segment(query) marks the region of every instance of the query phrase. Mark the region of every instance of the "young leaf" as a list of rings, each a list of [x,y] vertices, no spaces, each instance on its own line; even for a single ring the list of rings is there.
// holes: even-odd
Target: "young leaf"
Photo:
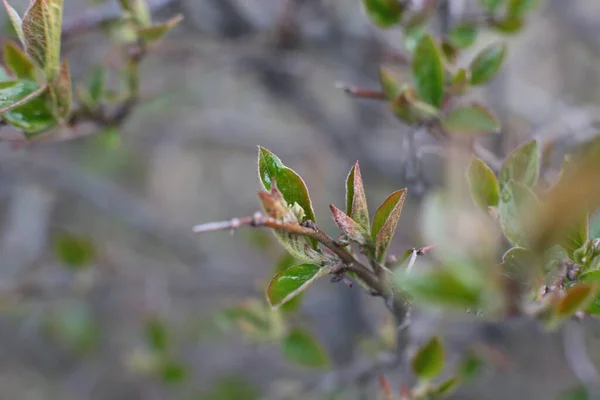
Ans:
[[[530,11],[538,2],[537,0],[508,0],[506,15],[509,18],[520,18],[524,17],[526,13]]]
[[[16,81],[6,81],[0,83],[0,113],[6,113],[7,111],[15,108],[42,95],[44,91],[42,89],[37,83],[27,80],[20,80]]]
[[[508,181],[512,180],[528,187],[533,187],[537,180],[539,174],[540,164],[539,148],[537,140],[533,139],[511,152],[503,163],[499,176],[499,181],[501,189]]]
[[[589,219],[586,213],[582,217],[575,221],[574,220],[570,226],[564,228],[562,232],[559,235],[559,243],[567,252],[572,259],[574,252],[585,245],[589,238]]]
[[[346,213],[355,221],[366,230],[368,231],[370,226],[368,209],[365,191],[358,161],[357,161],[350,171],[346,181]]]
[[[516,33],[522,29],[523,25],[523,20],[516,18],[505,18],[507,19],[495,20],[491,23],[491,26],[500,32],[506,34],[512,34]]]
[[[493,114],[483,106],[476,104],[456,108],[451,111],[443,122],[444,129],[450,132],[460,134],[493,133],[497,133],[500,128],[499,122]]]
[[[57,255],[63,264],[72,269],[79,269],[88,265],[95,258],[95,250],[92,242],[87,238],[67,233],[63,233],[55,238],[54,245]]]
[[[441,383],[435,390],[435,392],[434,392],[436,396],[447,396],[455,390],[460,382],[460,380],[458,377],[454,376]]]
[[[562,318],[566,318],[571,316],[578,310],[586,307],[594,300],[594,286],[587,284],[578,284],[575,286],[571,287],[557,305],[555,311],[557,317]]]
[[[381,205],[377,210],[374,217],[372,229],[372,237],[375,242],[376,249],[375,254],[377,261],[382,262],[385,258],[386,252],[396,230],[406,196],[406,189],[402,189],[391,194]]]
[[[448,38],[450,42],[455,46],[461,48],[466,48],[470,46],[475,42],[477,35],[477,26],[472,23],[466,22],[462,23],[456,24],[450,32]]]
[[[178,25],[183,19],[183,15],[180,14],[176,16],[163,23],[147,27],[142,27],[137,29],[137,31],[139,38],[147,42],[153,42],[157,41],[161,39],[168,33]]]
[[[60,57],[61,53],[61,40],[62,28],[63,6],[63,0],[42,0],[48,2],[49,12],[49,20],[48,24],[49,30],[49,34],[47,67],[45,71],[48,80],[56,78],[57,75],[61,73]]]
[[[578,276],[577,280],[585,282],[586,281],[600,281],[600,270],[592,270],[594,271],[589,271],[582,274]]]
[[[366,13],[372,21],[372,22],[382,28],[387,28],[399,22],[403,12],[403,7],[400,2],[393,0],[362,0],[362,4]]]
[[[329,366],[329,360],[325,351],[311,334],[299,328],[293,328],[281,342],[283,355],[290,361],[303,366],[313,368],[323,368]]]
[[[503,4],[505,0],[479,0],[482,5],[489,13],[494,14]]]
[[[7,39],[4,46],[4,63],[12,72],[15,76],[21,79],[26,79],[34,81],[36,80],[36,71],[35,67],[20,48],[13,42]]]
[[[364,228],[342,211],[337,208],[333,205],[330,205],[334,220],[336,224],[349,239],[364,245],[370,241],[369,233]]]
[[[472,196],[475,202],[484,212],[488,213],[488,207],[497,207],[499,200],[499,186],[498,181],[492,170],[479,158],[474,157],[471,162],[468,169],[468,176],[469,184]]]
[[[316,221],[308,190],[303,180],[296,172],[282,164],[281,160],[274,154],[263,147],[259,147],[258,160],[258,172],[261,183],[266,190],[271,190],[272,183],[275,179],[278,188],[281,192],[286,202],[291,205],[295,203],[301,206],[304,211],[306,220]]]
[[[50,92],[52,97],[54,113],[58,120],[64,120],[70,113],[72,105],[72,98],[71,77],[68,63],[65,59],[61,65],[59,74],[50,86]]]
[[[412,66],[413,75],[417,92],[422,100],[431,105],[437,107],[441,107],[444,95],[444,71],[442,57],[440,50],[433,37],[429,34],[425,34],[420,39],[415,50]]]
[[[503,61],[506,50],[506,43],[495,43],[483,49],[475,58],[471,63],[469,68],[471,71],[471,85],[480,85],[490,80],[498,71]]]
[[[24,36],[21,17],[19,15],[9,4],[7,0],[3,0],[3,2],[11,23],[22,45],[25,45],[25,41]]]
[[[421,379],[431,379],[436,377],[443,370],[445,355],[443,345],[438,337],[434,337],[419,349],[412,361],[412,369]]]
[[[274,310],[278,308],[302,292],[316,280],[330,272],[330,268],[322,267],[312,264],[300,264],[289,268],[275,275],[271,281],[267,289],[267,299]]]
[[[397,80],[393,73],[388,69],[384,67],[379,67],[379,80],[382,88],[385,95],[388,100],[393,100],[398,96],[400,92],[400,88]]]
[[[527,187],[516,181],[511,180],[504,185],[500,195],[500,200],[498,208],[500,224],[507,239],[516,246],[523,247],[528,247],[530,236],[530,226],[526,217],[533,211],[535,206],[538,202],[537,198],[533,192]]]
[[[276,264],[275,269],[275,274],[282,272],[292,267],[298,263],[293,256],[286,252],[279,259]],[[292,299],[288,301],[279,308],[282,312],[287,313],[292,313],[298,310],[301,304],[303,294],[301,292]]]
[[[33,0],[23,18],[23,29],[25,44],[25,49],[28,56],[37,66],[45,71],[48,65],[50,40],[50,12],[48,2],[44,0]]]

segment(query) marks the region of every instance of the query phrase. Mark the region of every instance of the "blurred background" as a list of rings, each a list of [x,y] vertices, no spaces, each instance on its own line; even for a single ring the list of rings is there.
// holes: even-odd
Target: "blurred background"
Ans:
[[[390,192],[407,186],[409,193],[392,250],[396,255],[421,244],[418,231],[420,202],[425,194],[443,181],[442,161],[434,140],[422,132],[412,132],[394,118],[384,103],[347,97],[335,82],[376,89],[378,65],[384,63],[407,79],[409,72],[393,54],[404,49],[400,31],[376,29],[363,14],[359,0],[148,0],[159,21],[182,12],[186,20],[160,44],[152,48],[142,67],[142,103],[118,133],[105,132],[71,141],[35,144],[21,149],[0,141],[0,399],[316,399],[340,390],[339,399],[375,398],[369,389],[355,389],[372,383],[373,341],[384,340],[388,315],[382,303],[342,284],[319,282],[306,294],[297,323],[313,331],[331,359],[332,367],[322,372],[287,363],[276,343],[249,341],[234,330],[222,330],[215,315],[246,300],[263,298],[263,289],[283,251],[269,232],[242,228],[233,235],[223,232],[194,237],[192,227],[197,223],[250,215],[258,210],[256,160],[258,144],[270,149],[305,179],[322,229],[335,233],[328,209],[330,202],[343,208],[345,176],[355,161],[359,159],[372,211]],[[522,32],[508,38],[508,60],[492,84],[473,92],[502,118],[503,133],[482,143],[500,157],[530,137],[557,138],[559,147],[581,142],[596,132],[600,94],[600,5],[596,0],[547,0],[532,14]],[[526,359],[512,368],[485,375],[487,380],[456,399],[549,398],[577,383],[564,363],[559,337],[543,336],[534,328],[526,341],[513,339],[504,344],[506,352]],[[64,48],[76,79],[87,79],[95,66],[113,62],[116,38],[94,19],[109,20],[120,13],[116,1],[65,0],[65,26],[70,29]],[[171,361],[158,375],[146,373],[153,361],[148,345],[168,347]],[[452,19],[471,8],[471,1],[449,0]],[[499,37],[482,32],[473,52]],[[63,256],[69,246],[79,248],[71,262]],[[20,12],[27,7],[27,0],[11,1]],[[3,31],[8,33],[6,14],[2,14]],[[487,384],[499,379],[495,391]]]

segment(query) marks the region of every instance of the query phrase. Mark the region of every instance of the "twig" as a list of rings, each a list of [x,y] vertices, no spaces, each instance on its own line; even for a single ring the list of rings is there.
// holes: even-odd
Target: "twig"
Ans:
[[[339,89],[341,89],[349,95],[353,97],[369,99],[380,100],[388,100],[383,92],[374,90],[358,88],[341,82],[337,82],[335,86]]]

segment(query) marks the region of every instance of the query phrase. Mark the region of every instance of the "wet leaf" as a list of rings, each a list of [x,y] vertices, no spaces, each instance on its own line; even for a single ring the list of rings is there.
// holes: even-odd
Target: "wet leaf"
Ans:
[[[469,67],[471,74],[471,85],[480,85],[485,83],[492,79],[499,69],[504,59],[506,51],[506,43],[495,43],[484,48],[475,58],[471,63]]]
[[[281,342],[283,355],[290,361],[299,365],[312,368],[323,368],[329,366],[329,360],[325,351],[312,335],[305,331],[299,328],[294,328]]]
[[[94,246],[90,239],[85,237],[68,233],[63,233],[56,236],[54,241],[54,245],[56,253],[60,260],[67,266],[71,268],[81,268],[86,266],[95,259],[95,251]]]
[[[17,78],[35,81],[36,79],[36,71],[35,67],[20,48],[13,42],[9,40],[6,40],[4,46],[4,63]]]
[[[358,161],[357,161],[350,171],[346,181],[346,213],[355,221],[367,231],[369,230],[370,224],[369,215],[365,191]]]
[[[139,28],[137,31],[138,34],[141,39],[147,42],[153,42],[157,41],[161,39],[168,33],[178,25],[183,19],[183,15],[180,14],[176,16],[163,23],[154,25],[152,26]]]
[[[444,94],[444,70],[441,52],[433,37],[429,34],[425,34],[420,39],[414,53],[412,68],[416,89],[419,96],[423,101],[433,106],[438,107],[442,105]]]
[[[387,250],[396,230],[406,196],[406,189],[402,189],[391,194],[380,206],[377,210],[374,217],[371,234],[375,244],[375,253],[376,259],[380,262],[384,261]]]
[[[399,22],[404,10],[403,6],[397,0],[362,0],[362,4],[366,13],[373,23],[382,28],[387,28],[392,26]]]
[[[434,378],[441,373],[444,365],[445,357],[443,345],[438,337],[434,337],[419,349],[412,361],[412,370],[422,379],[430,379]]]
[[[594,286],[582,283],[569,288],[567,292],[557,305],[555,311],[557,317],[562,318],[566,318],[571,316],[578,310],[583,308],[584,310],[593,300],[594,296]]]
[[[499,175],[499,182],[501,188],[511,180],[528,187],[534,187],[538,178],[540,167],[539,145],[535,139],[524,144],[511,152],[503,163]]]
[[[533,211],[537,208],[538,200],[534,193],[527,187],[517,182],[510,180],[501,191],[498,210],[499,214],[499,220],[505,235],[510,242],[519,247],[527,247],[529,243],[532,230],[532,219],[528,219]]]
[[[453,109],[443,121],[444,129],[450,132],[458,134],[496,133],[500,131],[500,126],[498,120],[491,112],[481,105],[473,104],[472,105],[464,106]]]
[[[299,264],[279,273],[274,276],[269,285],[266,292],[269,303],[275,310],[305,290],[319,278],[329,273],[331,269],[312,264]]]
[[[494,13],[504,4],[505,0],[478,0],[481,4],[486,10],[487,11],[492,14]]]
[[[455,46],[461,48],[466,48],[472,45],[475,41],[477,37],[477,27],[474,23],[464,22],[455,25],[450,32],[448,37],[451,43]]]
[[[25,46],[25,43],[22,25],[22,20],[18,13],[9,4],[7,0],[3,0],[3,3],[9,17],[11,24],[21,43]]]
[[[382,88],[385,95],[388,100],[393,100],[399,95],[400,91],[400,87],[398,81],[394,75],[389,69],[384,67],[379,67],[379,80]]]
[[[479,158],[474,157],[471,162],[468,169],[468,178],[472,197],[475,202],[484,212],[488,213],[488,207],[496,207],[499,202],[499,186],[498,181],[492,170]]]
[[[302,178],[293,170],[285,166],[277,156],[265,148],[259,147],[258,162],[258,170],[261,183],[266,190],[271,190],[273,181],[275,180],[277,187],[281,192],[286,202],[290,205],[296,203],[302,207],[306,216],[304,220],[316,221],[308,190]]]
[[[349,216],[342,211],[338,209],[333,205],[330,205],[334,220],[336,224],[349,239],[363,245],[369,243],[370,239],[369,232],[366,230]]]

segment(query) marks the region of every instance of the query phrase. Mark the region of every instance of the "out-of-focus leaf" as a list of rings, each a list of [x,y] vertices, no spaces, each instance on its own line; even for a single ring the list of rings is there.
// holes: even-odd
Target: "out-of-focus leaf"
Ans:
[[[151,317],[146,321],[145,332],[147,341],[151,348],[155,351],[160,352],[164,352],[167,348],[169,344],[169,339],[168,335],[167,330],[164,323],[159,319],[155,317]]]
[[[527,187],[510,179],[504,186],[500,194],[500,200],[498,209],[500,223],[507,239],[516,246],[523,247],[528,247],[532,230],[531,224],[533,220],[527,218],[530,214],[536,210],[536,205],[538,201],[534,193]]]
[[[375,243],[375,254],[376,258],[379,262],[383,262],[388,248],[396,230],[406,196],[406,189],[402,189],[391,194],[380,206],[377,210],[374,217],[371,234]]]
[[[283,355],[291,362],[307,367],[314,368],[323,368],[329,366],[329,358],[324,350],[311,334],[299,328],[294,328],[281,342]]]
[[[567,252],[572,259],[573,253],[585,245],[589,238],[589,219],[587,213],[582,216],[582,217],[575,221],[573,221],[571,225],[565,227],[558,237],[560,239],[559,243]]]
[[[479,158],[474,157],[471,162],[468,169],[468,178],[472,197],[475,202],[484,212],[488,213],[488,207],[497,207],[499,200],[499,186],[498,181],[492,170]]]
[[[367,202],[362,178],[358,161],[357,161],[350,171],[346,181],[346,213],[365,230],[369,231],[370,223]]]
[[[555,311],[557,318],[567,318],[573,315],[577,310],[587,308],[594,298],[594,286],[589,284],[581,283],[569,288],[566,294],[559,302],[556,307]]]
[[[17,78],[35,81],[36,77],[36,72],[35,67],[25,54],[14,42],[7,40],[4,45],[4,62],[7,68],[9,68]]]
[[[48,315],[46,328],[51,336],[56,340],[58,340],[67,346],[79,352],[85,352],[91,350],[97,345],[99,332],[98,327],[92,316],[83,304],[77,303],[69,303],[68,306],[62,308]]]
[[[86,266],[93,261],[96,256],[94,246],[90,239],[85,237],[76,235],[69,233],[61,233],[54,239],[54,245],[56,253],[62,262],[68,267],[78,269]]]
[[[451,95],[461,95],[465,93],[470,83],[470,71],[464,68],[459,68],[455,75],[453,76],[452,81],[452,85],[448,89],[448,93]]]
[[[570,389],[561,393],[555,400],[591,400],[585,387],[582,386]]]
[[[440,49],[447,63],[452,64],[456,63],[457,54],[458,56],[458,51],[457,46],[454,45],[454,44],[447,40],[443,40],[440,45]]]
[[[192,400],[229,400],[236,399],[243,400],[259,400],[261,397],[261,393],[253,384],[242,377],[232,376],[227,376],[219,379],[209,391],[193,398]]]
[[[98,103],[102,98],[105,89],[106,81],[106,69],[102,67],[97,67],[93,72],[90,78],[89,83],[89,94],[91,99],[94,103]]]
[[[591,218],[590,222],[589,231],[589,237],[592,238],[600,238],[600,213]]]
[[[360,244],[367,244],[370,240],[369,232],[366,230],[349,216],[342,211],[338,209],[333,205],[330,205],[334,220],[336,224],[349,239],[354,241]]]
[[[225,310],[220,317],[225,322],[234,324],[245,334],[255,338],[267,338],[271,336],[273,329],[272,322],[268,317],[266,313],[271,311],[266,310],[264,303],[253,300],[244,302],[238,306]]]
[[[450,394],[455,391],[457,387],[460,382],[459,378],[455,376],[450,378],[438,385],[438,386],[434,391],[434,395],[437,396],[446,396]]]
[[[494,13],[504,4],[505,0],[479,0],[482,5],[486,10],[487,11],[492,14]]]
[[[430,379],[434,378],[439,374],[440,374],[443,368],[445,360],[445,354],[443,346],[439,338],[438,337],[434,337],[419,349],[412,361],[412,369],[421,379]]]
[[[523,185],[531,188],[535,185],[539,175],[540,165],[539,146],[537,140],[533,139],[514,150],[508,155],[501,168],[499,175],[499,179],[500,187],[503,188],[505,184],[511,180]]]
[[[398,277],[398,286],[405,291],[417,301],[426,304],[437,307],[476,308],[480,299],[480,291],[473,287],[468,286],[463,282],[457,279],[457,275],[446,269],[440,269],[429,272],[413,272],[409,274],[403,274]]]
[[[513,247],[504,254],[501,266],[502,272],[518,286],[519,292],[525,294],[529,293],[538,287],[543,278],[543,271],[540,267],[539,262],[533,254],[529,250],[518,247]]]
[[[536,0],[508,0],[506,15],[509,18],[522,18],[537,5],[538,1]]]
[[[400,87],[398,82],[396,78],[393,73],[389,69],[384,67],[379,67],[379,80],[382,88],[385,95],[388,100],[392,100],[396,98],[400,92]]]
[[[279,273],[274,276],[269,285],[266,292],[269,303],[275,310],[302,292],[309,286],[319,278],[329,273],[331,268],[326,267],[322,267],[312,264],[299,264]]]
[[[418,25],[410,29],[407,28],[404,35],[404,44],[409,53],[414,53],[415,50],[420,40],[426,32],[426,28],[422,25]]]
[[[163,381],[164,382],[169,384],[178,383],[186,379],[187,375],[187,370],[184,365],[178,362],[172,361],[166,361],[160,365],[160,375]]]
[[[361,0],[365,11],[373,23],[383,28],[387,28],[392,26],[399,22],[404,10],[404,8],[399,1],[393,0]]]
[[[466,22],[462,23],[456,24],[450,32],[448,37],[451,43],[455,46],[461,48],[466,48],[470,46],[475,42],[477,35],[477,26],[472,23]]]
[[[12,80],[8,73],[4,67],[0,65],[0,82],[4,82]]]
[[[3,3],[9,17],[11,24],[21,43],[25,46],[25,42],[22,25],[22,20],[18,13],[9,4],[7,0],[3,0]]]
[[[506,43],[495,43],[484,48],[475,58],[471,63],[469,68],[471,72],[471,85],[480,85],[485,83],[492,79],[499,69],[504,59],[506,51]]]
[[[425,123],[439,118],[438,110],[434,107],[420,100],[414,88],[409,86],[403,86],[400,95],[390,103],[390,107],[396,116],[408,124],[419,123]]]
[[[423,101],[435,107],[441,107],[444,95],[444,71],[442,57],[440,50],[433,37],[429,34],[425,34],[420,39],[415,50],[413,59],[412,68],[416,89],[419,96]]]
[[[481,369],[483,365],[482,361],[472,353],[468,353],[460,365],[460,376],[462,381],[467,381],[471,379],[476,376],[476,375]]]
[[[496,133],[499,131],[500,127],[498,120],[489,110],[482,106],[477,104],[471,104],[473,105],[464,106],[453,109],[443,121],[444,129],[450,132],[460,134],[492,133]]]
[[[176,16],[163,23],[154,25],[152,26],[139,28],[137,31],[138,34],[141,39],[147,42],[153,42],[157,41],[161,39],[168,33],[178,25],[183,19],[183,15],[180,14]]]
[[[72,105],[72,96],[71,77],[69,67],[66,59],[61,65],[59,74],[49,87],[51,96],[53,101],[53,107],[55,116],[60,120],[64,119],[70,114]]]
[[[279,258],[276,264],[275,269],[275,274],[282,272],[298,264],[295,258],[286,252]],[[279,308],[282,312],[286,313],[290,313],[294,312],[298,310],[301,304],[303,293],[300,293],[290,300],[285,303]]]
[[[582,274],[577,277],[578,281],[600,281],[600,270],[592,270],[594,271],[589,271]]]
[[[523,20],[516,18],[506,18],[508,19],[496,20],[492,21],[492,27],[504,34],[513,34],[518,32],[522,29],[523,25]]]
[[[261,183],[266,190],[271,190],[273,181],[275,180],[278,188],[281,192],[286,202],[290,205],[296,203],[302,207],[306,216],[305,220],[316,221],[308,190],[302,178],[293,170],[285,166],[277,156],[265,148],[259,147],[258,162],[258,170]]]

